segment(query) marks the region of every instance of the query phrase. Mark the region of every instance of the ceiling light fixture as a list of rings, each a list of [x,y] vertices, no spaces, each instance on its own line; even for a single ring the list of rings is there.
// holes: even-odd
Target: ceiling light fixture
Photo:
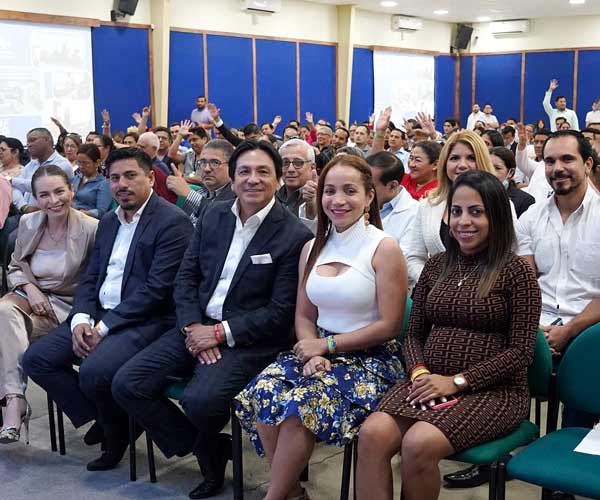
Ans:
[[[480,22],[487,22],[491,21],[491,18],[488,16],[479,16],[478,18],[477,16],[477,21]]]
[[[573,5],[578,5],[585,4],[585,1],[587,0],[569,0],[569,3]]]
[[[397,2],[396,1],[388,0],[383,0],[385,1],[381,1],[380,4],[383,7],[388,7],[388,8],[397,6]]]
[[[434,9],[433,14],[438,15],[446,15],[448,14],[448,10],[445,10],[441,9],[439,10],[435,10]]]

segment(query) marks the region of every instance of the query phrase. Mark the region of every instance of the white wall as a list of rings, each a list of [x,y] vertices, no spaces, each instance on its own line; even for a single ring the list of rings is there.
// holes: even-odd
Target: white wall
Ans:
[[[97,19],[103,21],[110,21],[110,12],[114,7],[115,3],[114,0],[2,0],[0,3],[0,9],[32,13],[68,16]],[[150,0],[139,0],[135,16],[125,18],[127,22],[145,24],[150,24]]]
[[[438,51],[448,54],[451,43],[452,24],[426,20],[424,20],[424,29],[414,32],[399,32],[391,30],[391,15],[362,10],[357,10],[355,23],[356,29],[354,36],[354,43],[358,45],[375,45],[404,48]]]
[[[171,25],[174,27],[277,37],[278,38],[295,38],[328,42],[337,42],[337,15],[335,6],[295,0],[283,0],[281,11],[273,14],[263,13],[251,13],[242,10],[240,0],[171,0]]]
[[[543,18],[531,20],[530,32],[521,34],[494,36],[490,31],[489,23],[476,24],[470,49],[471,53],[515,51],[562,48],[593,47],[600,47],[600,16],[579,16],[566,18]]]

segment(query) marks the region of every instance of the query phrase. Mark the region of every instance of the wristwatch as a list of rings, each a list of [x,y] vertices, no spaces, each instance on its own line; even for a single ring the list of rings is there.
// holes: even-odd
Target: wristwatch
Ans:
[[[465,378],[462,374],[457,374],[459,375],[454,376],[453,381],[454,385],[461,391],[467,388],[467,382]]]

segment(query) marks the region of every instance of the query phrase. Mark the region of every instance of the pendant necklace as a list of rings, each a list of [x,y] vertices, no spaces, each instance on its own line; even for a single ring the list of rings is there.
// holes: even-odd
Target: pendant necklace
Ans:
[[[459,287],[461,287],[468,278],[475,272],[479,269],[479,265],[481,264],[476,264],[478,265],[465,276],[460,279],[457,285]],[[459,261],[458,267],[459,273],[461,273],[462,274],[460,262]]]

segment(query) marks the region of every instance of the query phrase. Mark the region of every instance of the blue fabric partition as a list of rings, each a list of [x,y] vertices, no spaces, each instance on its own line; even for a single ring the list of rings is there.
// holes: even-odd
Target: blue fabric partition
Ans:
[[[296,44],[292,42],[256,39],[256,67],[257,89],[258,123],[271,122],[276,114],[282,115],[282,122],[277,131],[282,134],[284,125],[292,119],[296,119]]]
[[[456,74],[455,67],[455,58],[452,56],[435,56],[435,85],[434,96],[435,116],[438,123],[448,117],[454,116],[455,78]]]
[[[555,52],[526,53],[524,108],[526,122],[531,123],[542,117],[549,128],[549,119],[542,106],[542,101],[551,79],[556,78],[559,82],[559,87],[555,90],[551,99],[552,108],[555,107],[554,100],[557,96],[564,95],[567,99],[567,107],[572,108],[574,65],[574,51],[559,51]]]
[[[128,126],[135,125],[131,117],[132,112],[141,112],[143,107],[151,104],[151,93],[149,59],[148,29],[108,26],[92,27],[92,49],[94,92],[94,102],[96,122],[96,129],[101,131],[102,123],[101,110],[106,109],[110,110],[112,130],[125,130]]]
[[[252,42],[250,38],[215,35],[207,35],[207,57],[208,93],[210,101],[215,103],[221,110],[222,117],[227,124],[232,127],[242,127],[254,120],[252,53]]]
[[[483,110],[485,102],[490,102],[500,123],[511,117],[520,120],[521,61],[521,54],[503,54],[501,55],[487,55],[477,56],[476,67],[476,101]]]
[[[585,126],[585,117],[588,111],[591,111],[592,102],[600,96],[600,87],[597,81],[598,68],[600,68],[600,50],[579,50],[578,71],[577,102],[577,112],[581,129]]]
[[[305,112],[309,111],[313,113],[315,122],[322,118],[333,124],[336,118],[336,46],[305,43],[300,43],[300,84],[301,122],[304,122]]]
[[[353,55],[350,110],[350,123],[355,122],[360,123],[368,120],[370,116],[374,111],[374,80],[373,57],[373,50],[362,48],[353,48]]]
[[[473,56],[462,56],[460,60],[460,117],[461,125],[465,127],[468,116],[471,112],[472,108],[471,98],[472,100],[472,78]],[[436,121],[436,127],[441,130],[443,125],[442,120],[448,117],[438,117]]]
[[[186,119],[190,119],[191,112],[195,107],[196,97],[205,93],[204,85],[203,34],[171,31],[170,37],[168,118],[169,123],[176,122]]]

